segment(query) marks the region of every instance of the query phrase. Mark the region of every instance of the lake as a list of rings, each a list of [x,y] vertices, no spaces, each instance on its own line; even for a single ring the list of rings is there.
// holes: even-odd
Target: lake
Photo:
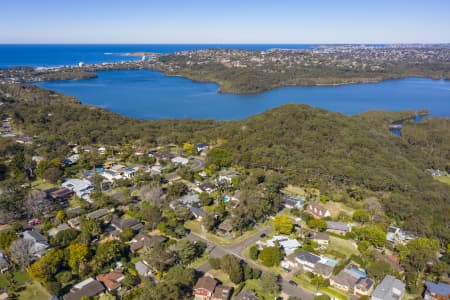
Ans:
[[[198,83],[185,78],[173,76],[166,76],[161,72],[149,70],[132,70],[130,71],[110,71],[98,72],[98,78],[89,80],[73,81],[62,81],[38,83],[40,86],[79,98],[83,103],[102,107],[121,114],[142,119],[181,118],[189,118],[225,120],[241,119],[287,103],[302,103],[349,115],[375,109],[392,111],[428,109],[431,116],[450,117],[450,81],[434,80],[423,78],[412,78],[385,81],[378,83],[345,85],[344,86],[296,87],[285,87],[253,95],[218,94],[218,85],[214,83]]]

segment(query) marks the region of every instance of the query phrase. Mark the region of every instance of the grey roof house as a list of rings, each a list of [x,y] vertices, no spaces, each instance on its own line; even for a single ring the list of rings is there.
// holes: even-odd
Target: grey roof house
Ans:
[[[32,241],[33,244],[31,248],[31,252],[33,255],[33,259],[37,259],[44,255],[50,247],[48,243],[47,239],[38,232],[37,231],[29,230],[30,231],[25,231],[21,234],[23,239]]]
[[[371,300],[398,300],[402,298],[405,292],[405,284],[401,281],[390,275],[386,275],[382,281],[375,289],[372,295]]]

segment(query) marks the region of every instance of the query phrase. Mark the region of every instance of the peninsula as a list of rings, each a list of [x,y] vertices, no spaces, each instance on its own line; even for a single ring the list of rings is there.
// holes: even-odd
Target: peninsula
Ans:
[[[260,51],[221,49],[182,51],[169,54],[152,54],[150,60],[119,62],[49,68],[41,68],[19,67],[7,69],[0,69],[0,82],[7,83],[96,78],[95,71],[134,69],[152,69],[161,71],[168,75],[182,76],[199,82],[217,82],[220,86],[220,92],[246,94],[256,93],[284,86],[301,86],[338,85],[373,82],[410,77],[426,77],[436,79],[450,79],[450,45],[425,45],[361,46],[350,45],[297,50],[275,49]]]

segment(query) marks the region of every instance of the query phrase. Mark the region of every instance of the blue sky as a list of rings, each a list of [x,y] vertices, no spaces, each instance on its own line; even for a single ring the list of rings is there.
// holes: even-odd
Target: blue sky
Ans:
[[[381,0],[377,1],[361,0],[286,0],[226,0],[222,1],[210,0],[76,0],[72,1],[60,0],[1,0],[0,5],[0,43],[415,43],[450,43],[450,0]]]

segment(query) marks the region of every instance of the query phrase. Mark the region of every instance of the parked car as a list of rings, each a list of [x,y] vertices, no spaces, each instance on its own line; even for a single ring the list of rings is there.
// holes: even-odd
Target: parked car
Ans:
[[[295,281],[291,280],[289,280],[288,283],[293,286],[296,286],[297,288],[298,285]]]

